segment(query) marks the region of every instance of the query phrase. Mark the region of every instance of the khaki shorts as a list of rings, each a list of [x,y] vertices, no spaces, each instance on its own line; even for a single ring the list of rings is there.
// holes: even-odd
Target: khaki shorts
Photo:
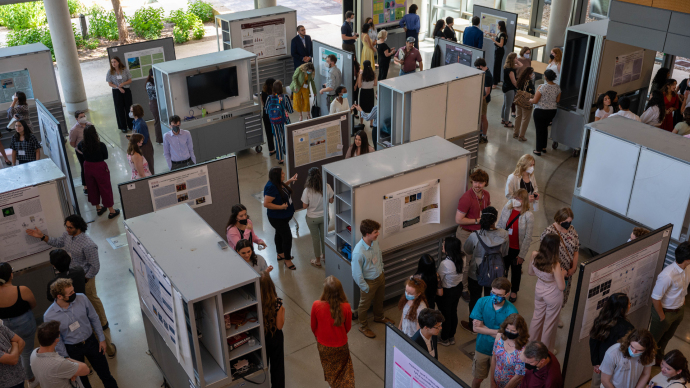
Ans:
[[[491,355],[486,355],[480,352],[475,351],[474,357],[472,365],[472,376],[477,379],[484,379],[488,378],[489,374],[491,359]]]
[[[486,116],[487,114],[488,107],[488,103],[485,98],[482,98],[481,115]]]

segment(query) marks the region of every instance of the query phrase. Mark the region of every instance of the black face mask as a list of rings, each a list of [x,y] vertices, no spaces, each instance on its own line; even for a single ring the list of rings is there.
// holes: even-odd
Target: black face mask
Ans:
[[[71,304],[72,303],[75,301],[77,294],[76,293],[72,294],[69,298],[68,296],[67,302]]]
[[[565,222],[561,222],[560,224],[564,229],[568,230],[571,225],[571,222],[563,221]]]
[[[551,60],[555,59],[555,58],[554,54],[550,54],[550,59],[553,59]]]
[[[506,331],[504,333],[507,339],[514,340],[518,338],[519,337],[519,333],[514,333]]]
[[[530,365],[532,364],[525,363],[525,368],[528,370],[535,370],[538,368],[534,365]]]
[[[248,224],[248,220],[246,219],[242,220],[238,220],[239,224],[243,225],[247,225]]]

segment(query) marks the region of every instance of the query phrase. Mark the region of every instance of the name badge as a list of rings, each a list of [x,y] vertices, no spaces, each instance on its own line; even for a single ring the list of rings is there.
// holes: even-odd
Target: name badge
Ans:
[[[308,89],[309,85],[308,84],[304,84],[303,87],[303,88]]]
[[[122,75],[117,75],[116,78],[121,80],[123,78]]]
[[[513,234],[513,229],[512,226],[509,230],[508,228],[508,234],[511,235]]]
[[[71,332],[72,332],[80,328],[80,325],[78,321],[76,321],[74,322],[68,326]]]
[[[25,150],[18,150],[17,153],[18,151],[18,155],[23,156],[25,155]]]

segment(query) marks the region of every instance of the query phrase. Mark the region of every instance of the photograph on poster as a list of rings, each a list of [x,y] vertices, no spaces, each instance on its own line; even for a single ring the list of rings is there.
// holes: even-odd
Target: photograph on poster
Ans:
[[[385,196],[383,200],[383,222],[382,229],[384,238],[419,225],[435,223],[440,223],[440,180],[436,179],[420,185],[394,192]]]
[[[373,0],[372,9],[373,13],[372,16],[375,24],[379,25],[388,23],[391,24],[402,19],[406,13],[406,0],[401,0],[397,1],[393,0]]]

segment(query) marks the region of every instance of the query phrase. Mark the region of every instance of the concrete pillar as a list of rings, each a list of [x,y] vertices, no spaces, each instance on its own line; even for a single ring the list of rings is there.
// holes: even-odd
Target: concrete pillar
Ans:
[[[44,0],[44,5],[46,12],[51,36],[52,40],[63,93],[62,97],[66,104],[68,112],[72,113],[77,110],[84,110],[88,109],[88,105],[75,41],[68,7],[67,0]]]
[[[277,1],[275,0],[254,0],[255,5],[255,9],[273,7],[277,6]]]
[[[547,42],[544,50],[543,61],[548,62],[551,49],[556,46],[563,46],[565,39],[565,31],[568,26],[573,5],[573,0],[552,0],[548,29]]]

